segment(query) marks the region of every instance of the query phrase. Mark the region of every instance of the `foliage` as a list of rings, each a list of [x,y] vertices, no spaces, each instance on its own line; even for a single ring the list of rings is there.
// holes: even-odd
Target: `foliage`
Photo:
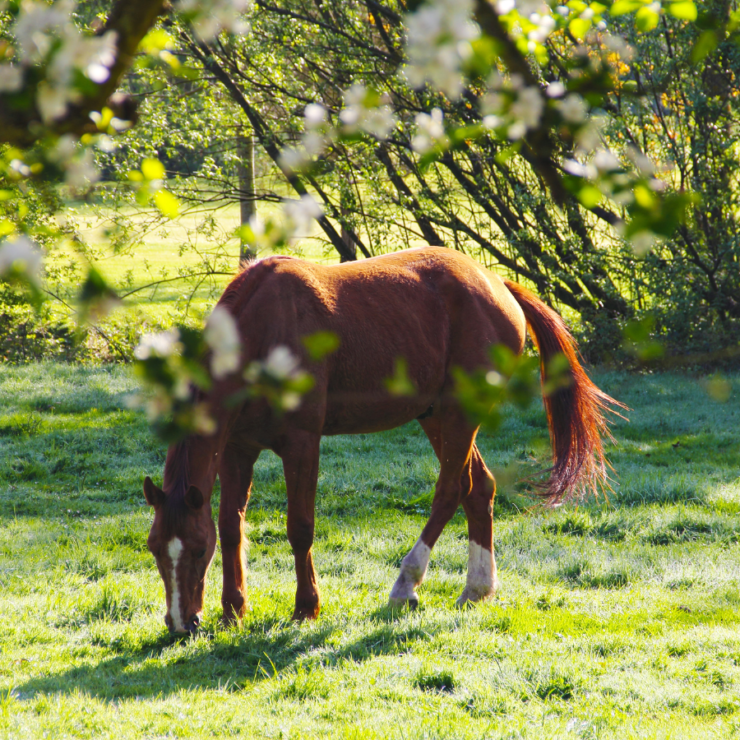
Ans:
[[[145,541],[152,516],[141,495],[141,475],[161,471],[165,449],[156,442],[143,415],[126,407],[125,397],[137,389],[126,368],[45,364],[6,369],[0,380],[0,551],[5,625],[0,637],[0,734],[24,739],[48,735],[85,737],[204,736],[398,737],[400,728],[412,737],[623,737],[630,736],[724,738],[732,735],[740,718],[735,690],[740,680],[737,551],[740,541],[738,402],[739,376],[730,375],[731,393],[726,403],[715,402],[694,377],[671,374],[602,374],[596,382],[638,411],[629,423],[617,422],[612,505],[602,502],[576,508],[518,510],[501,506],[516,486],[505,471],[532,459],[546,465],[546,425],[542,408],[504,409],[496,435],[479,434],[481,451],[498,478],[495,535],[502,590],[496,601],[459,611],[453,601],[463,586],[467,557],[467,525],[459,512],[435,547],[417,611],[391,611],[384,608],[400,559],[416,539],[429,511],[402,512],[398,504],[430,493],[438,465],[418,424],[381,434],[326,438],[322,444],[315,554],[323,600],[323,612],[316,624],[289,623],[295,587],[292,556],[285,534],[285,490],[279,458],[267,452],[258,461],[247,517],[250,610],[240,628],[220,628],[220,557],[209,580],[203,634],[183,641],[170,638],[162,621],[165,593]]]
[[[590,8],[569,2],[567,20],[534,48],[538,61],[529,72],[545,94],[541,121],[557,128],[560,136],[547,144],[565,168],[564,191],[556,198],[533,150],[485,121],[493,116],[503,121],[522,95],[503,81],[508,59],[494,41],[475,40],[462,100],[427,87],[414,91],[396,69],[405,58],[403,10],[395,4],[325,3],[320,10],[305,0],[284,0],[276,5],[255,7],[250,16],[251,34],[208,46],[207,63],[200,42],[175,21],[167,23],[169,43],[202,70],[185,95],[163,85],[160,68],[149,68],[131,82],[149,91],[147,106],[163,121],[154,128],[166,158],[188,139],[193,150],[206,130],[213,159],[201,166],[207,189],[227,199],[238,199],[236,134],[240,126],[255,130],[262,144],[260,200],[277,200],[282,194],[266,176],[269,157],[283,166],[301,153],[312,166],[302,179],[317,195],[325,211],[343,226],[351,247],[370,255],[426,242],[466,250],[532,284],[540,295],[579,314],[590,359],[620,358],[621,331],[632,318],[654,317],[653,334],[673,353],[710,352],[736,342],[738,249],[734,240],[736,151],[736,21],[728,3],[709,4],[695,24],[693,2],[667,4],[662,13],[640,3]],[[342,114],[352,107],[341,91],[360,85],[376,94],[375,104],[390,103],[398,120],[391,133],[374,142],[357,132],[318,145],[326,123],[342,127]],[[151,135],[142,128],[127,134],[136,153]],[[504,16],[511,34],[525,6],[520,15]],[[578,92],[586,100],[579,114],[574,96]],[[316,122],[311,117],[320,106],[326,117]],[[338,248],[332,235],[326,234],[327,249]],[[702,194],[701,204],[686,195],[691,192]]]
[[[738,295],[733,191],[736,40],[740,16],[727,1],[715,0],[699,14],[695,2],[587,4],[574,0],[556,7],[527,0],[430,1],[408,9],[399,3],[281,1],[275,5],[183,0],[155,27],[160,0],[117,1],[103,24],[96,4],[84,3],[75,23],[71,5],[9,3],[1,11],[6,21],[0,57],[0,138],[8,143],[0,160],[3,200],[19,212],[0,226],[11,239],[0,247],[0,272],[12,281],[25,280],[36,303],[39,296],[38,254],[29,238],[38,234],[53,243],[74,230],[56,222],[46,228],[28,219],[27,190],[64,180],[70,193],[84,194],[99,177],[93,159],[105,160],[121,141],[135,152],[133,161],[114,153],[106,169],[127,183],[127,197],[173,220],[193,193],[193,178],[179,197],[156,148],[162,144],[171,164],[213,132],[221,142],[174,168],[174,174],[196,167],[199,181],[232,182],[243,163],[233,144],[248,132],[257,137],[273,168],[298,197],[285,202],[285,226],[246,224],[238,235],[252,247],[279,247],[317,219],[330,245],[346,260],[387,249],[390,233],[475,251],[535,285],[539,293],[578,312],[587,333],[599,338],[589,349],[593,360],[613,353],[626,321],[654,316],[654,328],[679,346],[711,351],[737,334]],[[176,427],[204,428],[183,389],[197,375],[182,362],[173,364],[168,382],[152,375],[162,414],[183,405]],[[77,296],[81,324],[107,311],[117,297],[92,265]],[[130,103],[137,94],[149,101],[152,126],[121,136],[136,121]],[[187,134],[174,125],[193,115],[202,138],[186,146]],[[110,96],[131,65],[129,96]],[[400,364],[392,388],[407,393]],[[701,203],[694,189],[713,199]],[[279,200],[274,188],[264,198]]]

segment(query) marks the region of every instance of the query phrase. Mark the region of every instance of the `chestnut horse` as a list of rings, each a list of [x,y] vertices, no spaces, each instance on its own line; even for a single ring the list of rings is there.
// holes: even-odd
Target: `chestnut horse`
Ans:
[[[487,350],[497,342],[521,354],[528,324],[540,351],[544,380],[549,360],[562,352],[570,362],[570,382],[544,397],[555,461],[544,494],[553,502],[595,486],[606,477],[601,437],[607,430],[604,413],[614,401],[591,382],[579,364],[573,340],[560,317],[526,289],[496,276],[465,255],[445,248],[421,248],[345,264],[323,266],[282,255],[250,264],[227,288],[218,304],[234,316],[243,343],[240,369],[214,384],[206,396],[218,424],[212,436],[193,435],[168,449],[162,490],[146,477],[143,493],[155,511],[148,542],[165,584],[168,628],[176,632],[194,632],[201,620],[205,577],[216,547],[216,531],[211,514],[210,495],[217,475],[222,483],[218,523],[223,562],[222,616],[226,624],[244,615],[246,605],[244,516],[250,493],[254,465],[261,451],[269,448],[282,458],[287,490],[287,535],[294,554],[297,580],[294,619],[317,618],[320,601],[313,561],[314,511],[321,435],[354,434],[388,430],[418,418],[439,460],[440,468],[429,519],[404,561],[390,595],[390,604],[415,606],[433,546],[460,504],[468,519],[469,551],[467,582],[457,603],[476,602],[492,597],[497,587],[492,528],[494,481],[475,443],[477,428],[456,400],[451,370],[457,366],[468,372],[492,366]],[[251,398],[235,406],[223,401],[244,387],[243,368],[279,346],[288,347],[315,379],[315,386],[295,411],[277,414],[264,398]],[[319,362],[311,362],[301,339],[320,331],[334,332],[340,341],[337,351]],[[391,395],[384,384],[402,356],[416,393],[401,397]]]

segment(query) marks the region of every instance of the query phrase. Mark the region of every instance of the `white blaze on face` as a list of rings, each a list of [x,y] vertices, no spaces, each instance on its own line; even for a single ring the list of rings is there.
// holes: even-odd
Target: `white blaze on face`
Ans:
[[[180,597],[177,579],[177,566],[183,547],[182,541],[176,537],[167,544],[167,551],[172,563],[171,576],[171,593],[169,613],[175,630],[179,632],[184,631],[184,626],[181,619],[180,608]]]

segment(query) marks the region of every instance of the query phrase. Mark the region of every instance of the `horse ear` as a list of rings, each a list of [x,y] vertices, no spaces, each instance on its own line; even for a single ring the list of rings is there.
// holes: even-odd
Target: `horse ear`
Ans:
[[[185,504],[192,510],[197,511],[203,506],[204,500],[202,492],[196,487],[191,485],[188,490],[185,496]]]
[[[154,484],[148,476],[145,479],[143,488],[145,497],[147,502],[150,506],[157,506],[163,503],[165,497],[163,491]]]

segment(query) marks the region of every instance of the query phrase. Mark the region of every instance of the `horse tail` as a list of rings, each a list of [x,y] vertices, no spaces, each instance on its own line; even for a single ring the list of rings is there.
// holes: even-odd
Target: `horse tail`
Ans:
[[[592,492],[597,494],[602,487],[608,487],[607,463],[604,453],[602,437],[613,440],[605,413],[618,414],[613,407],[627,408],[600,390],[589,378],[579,362],[575,341],[561,317],[531,292],[518,284],[505,280],[506,286],[522,309],[529,328],[540,354],[543,395],[553,453],[553,464],[549,471],[549,480],[540,487],[539,493],[552,505]],[[564,373],[557,373],[557,355],[563,355],[569,364]]]

